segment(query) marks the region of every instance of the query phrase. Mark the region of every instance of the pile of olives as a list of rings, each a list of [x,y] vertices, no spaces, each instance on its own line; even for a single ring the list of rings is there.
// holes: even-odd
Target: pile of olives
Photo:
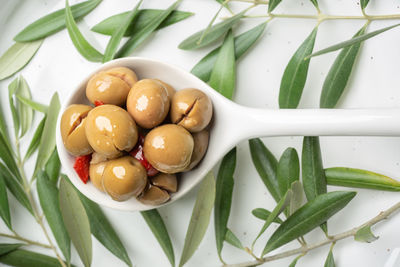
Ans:
[[[64,145],[68,152],[75,157],[89,156],[90,163],[88,173],[90,180],[95,187],[111,196],[115,201],[124,201],[134,196],[144,204],[158,205],[170,200],[170,194],[178,191],[177,173],[190,171],[201,161],[207,150],[209,135],[209,126],[212,116],[212,104],[210,98],[200,90],[190,88],[176,91],[172,86],[158,79],[138,79],[134,71],[124,67],[118,67],[97,73],[91,77],[86,86],[86,95],[88,99],[95,107],[87,105],[77,104],[70,105],[64,112],[61,119],[61,132]]]

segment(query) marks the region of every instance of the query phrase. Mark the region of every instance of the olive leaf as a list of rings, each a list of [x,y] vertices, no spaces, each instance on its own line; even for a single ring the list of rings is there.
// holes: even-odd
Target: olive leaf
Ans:
[[[277,203],[279,201],[281,196],[277,179],[277,170],[278,162],[271,152],[267,148],[264,144],[259,138],[249,139],[249,146],[252,159],[254,165],[259,175],[270,193]]]
[[[292,192],[293,193],[291,189],[289,189],[277,204],[270,214],[267,218],[262,228],[257,236],[253,242],[253,247],[254,245],[258,239],[265,231],[278,216],[288,207],[289,207],[292,196]]]
[[[160,25],[176,8],[182,0],[178,0],[175,2],[149,23],[133,35],[130,38],[120,49],[116,54],[116,58],[124,57],[128,56],[142,43],[157,29]]]
[[[236,70],[235,57],[233,36],[231,31],[229,31],[219,52],[214,66],[212,72],[210,76],[209,85],[228,99],[232,99],[233,93],[235,88],[236,80]]]
[[[327,189],[325,173],[323,167],[321,152],[320,146],[319,137],[304,137],[303,141],[302,160],[302,178],[304,191],[308,201],[315,199],[319,195],[327,192]],[[325,222],[321,227],[324,232],[327,233],[327,225]]]
[[[18,134],[20,130],[20,124],[19,115],[17,111],[17,108],[14,101],[14,96],[18,90],[18,89],[20,85],[20,81],[19,77],[16,77],[8,86],[8,96],[9,104],[13,122],[15,136],[18,136]]]
[[[175,258],[174,253],[173,246],[171,241],[166,227],[162,218],[159,213],[156,209],[152,209],[154,210],[142,211],[141,214],[156,238],[167,257],[172,266],[175,266]]]
[[[268,4],[268,13],[272,12],[280,3],[283,0],[270,0]]]
[[[72,185],[63,177],[60,181],[59,197],[60,207],[61,212],[64,223],[71,240],[79,255],[84,266],[87,267],[91,265],[92,257],[92,245],[90,225],[88,217],[84,207],[77,193]]]
[[[279,160],[277,168],[277,179],[279,187],[280,193],[283,196],[290,187],[293,182],[299,180],[300,167],[298,155],[296,149],[292,148],[287,148],[284,152]]]
[[[6,79],[14,74],[20,70],[26,65],[27,65],[32,58],[40,47],[43,41],[44,40],[39,40],[34,42],[24,43],[16,43],[11,46],[0,58],[0,80]]]
[[[5,166],[0,161],[0,175],[4,180],[8,189],[14,196],[20,204],[26,208],[32,215],[34,214],[33,209],[27,195],[23,189],[21,185],[13,176]]]
[[[316,0],[310,0],[311,3],[318,9],[319,9],[318,1]]]
[[[360,0],[360,5],[363,11],[365,8],[366,8],[369,2],[369,0]]]
[[[101,62],[104,56],[94,48],[85,38],[80,31],[76,23],[72,14],[71,9],[69,5],[68,0],[66,0],[65,5],[65,20],[67,29],[72,42],[80,54],[89,61],[96,62]]]
[[[319,195],[314,199],[307,203],[299,209],[278,227],[268,241],[263,251],[262,256],[275,249],[299,237],[304,235],[326,221],[336,213],[347,205],[356,194],[356,192],[335,191]]]
[[[295,181],[291,184],[292,196],[292,197],[290,201],[289,210],[289,215],[291,215],[292,214],[302,206],[303,198],[303,189],[302,185],[300,181]]]
[[[128,16],[126,16],[119,26],[113,33],[107,45],[106,49],[104,53],[103,63],[113,59],[120,43],[124,35],[130,24],[134,21],[138,14],[138,11],[139,7],[143,1],[144,0],[140,0],[135,6],[132,11],[128,13]]]
[[[325,173],[328,185],[343,186],[357,188],[363,188],[379,190],[390,191],[400,191],[400,182],[384,175],[369,171],[360,169],[341,167],[334,167],[325,169]]]
[[[234,179],[233,177],[236,166],[236,148],[234,148],[226,154],[222,160],[218,173],[216,181],[216,190],[214,210],[214,220],[215,234],[217,250],[219,257],[222,262],[221,254],[223,246],[223,243],[226,237],[228,229],[227,225],[230,213],[232,201],[232,196],[234,184]]]
[[[255,208],[257,209],[253,209],[252,212],[253,216],[255,216],[257,218],[265,221],[270,216],[271,212],[263,208]],[[276,217],[273,222],[280,224],[283,222],[279,217]]]
[[[235,247],[240,249],[244,249],[244,248],[241,242],[233,232],[228,228],[227,229],[225,237],[225,241]]]
[[[352,71],[355,61],[360,49],[361,43],[356,44],[343,48],[335,60],[327,75],[323,85],[320,100],[320,108],[334,108],[342,95]],[[365,32],[367,24],[359,30],[353,37],[354,38],[361,35]]]
[[[14,37],[14,40],[18,42],[31,42],[40,39],[44,38],[61,30],[65,28],[65,9],[60,9],[45,16],[41,18],[30,24],[26,27]],[[85,2],[84,2],[71,6],[71,11],[74,19],[78,20],[82,18],[94,9],[102,0],[90,0]]]
[[[20,137],[23,137],[29,129],[30,129],[33,118],[33,113],[34,115],[32,108],[28,105],[26,105],[18,101],[17,100],[16,106],[21,129],[20,133]],[[29,86],[23,76],[18,76],[19,84],[15,95],[18,99],[18,96],[28,99],[31,99],[31,93],[29,87]]]
[[[2,243],[4,244],[0,244],[0,256],[1,256],[17,249],[24,245],[25,244],[19,243]]]
[[[312,53],[314,47],[315,41],[317,34],[318,27],[315,27],[310,34],[300,46],[294,54],[286,67],[283,75],[281,81],[279,95],[279,108],[297,108],[300,101],[301,97],[307,78],[308,70],[310,61],[309,59],[305,60],[304,58]]]
[[[215,182],[213,173],[209,172],[204,179],[200,185],[195,204],[193,210],[191,218],[186,235],[183,249],[179,265],[179,267],[183,266],[192,256],[198,247],[201,242],[208,227],[210,219],[211,212],[214,205],[215,195]]]
[[[317,56],[331,52],[362,42],[373,37],[391,29],[400,26],[400,23],[398,23],[372,32],[365,34],[359,36],[346,41],[341,42],[337,44],[330,46],[324,49],[318,51],[306,57],[305,56],[305,60],[309,59],[309,58]]]
[[[35,170],[35,174],[39,170],[43,168],[53,152],[55,148],[56,143],[55,138],[55,133],[56,131],[58,114],[60,109],[60,103],[58,93],[55,93],[52,97],[50,102],[49,109],[48,109],[44,126],[40,141],[38,155],[36,161]]]
[[[25,162],[28,158],[29,159],[32,155],[37,149],[39,147],[40,141],[43,131],[46,120],[46,115],[40,122],[37,127],[28,148],[23,161]]]
[[[235,15],[228,19],[218,23],[207,29],[207,33],[205,35],[204,33],[206,29],[200,31],[190,36],[180,43],[178,47],[184,50],[191,50],[203,47],[215,41],[223,36],[237,23],[238,23],[247,10],[243,10],[243,11]],[[199,42],[200,38],[202,38],[201,44]]]
[[[32,108],[32,109],[45,114],[47,112],[48,106],[34,101],[28,98],[26,98],[20,95],[16,95],[17,98],[19,102],[28,106]]]
[[[11,143],[8,132],[8,128],[5,120],[4,113],[5,115],[2,105],[0,101],[0,139],[2,139],[2,141],[6,146],[8,148],[7,150],[11,152],[13,156],[13,148],[11,145]]]
[[[59,198],[59,191],[57,187],[54,182],[50,180],[46,172],[40,170],[37,174],[37,190],[41,207],[52,232],[59,247],[63,254],[67,262],[69,263],[71,259],[71,255],[70,244],[71,242],[68,234],[61,214]]]
[[[131,36],[150,23],[164,12],[166,10],[156,9],[140,9],[136,18],[134,23],[131,23],[125,32],[123,36]],[[129,12],[124,12],[112,16],[102,21],[94,26],[91,30],[98,33],[106,35],[113,35],[114,31],[118,29],[121,24],[129,14]],[[170,15],[154,30],[158,30],[176,23],[181,21],[189,17],[194,15],[195,13],[175,10],[170,13]]]
[[[378,239],[380,237],[375,236],[372,232],[371,230],[371,226],[367,226],[363,227],[357,231],[354,237],[355,240],[361,242],[365,242],[370,243]]]
[[[235,57],[236,61],[257,41],[264,31],[267,24],[267,22],[264,22],[239,35],[234,38],[234,43]],[[192,68],[191,73],[193,74],[205,82],[208,82],[210,79],[211,73],[216,61],[218,55],[221,48],[220,46],[209,53],[204,57]]]
[[[21,267],[60,267],[60,262],[55,258],[42,254],[30,251],[20,249],[16,249],[8,253],[0,256],[0,262],[7,265]],[[75,265],[70,265],[73,266]]]
[[[46,163],[44,168],[49,180],[55,184],[57,184],[60,174],[61,164],[58,153],[56,148],[55,148],[52,153],[50,157]]]
[[[10,150],[9,149],[5,141],[1,135],[0,137],[0,157],[12,174],[13,178],[17,180],[18,182],[22,183],[22,178],[16,162],[14,156]]]
[[[101,209],[97,204],[86,197],[75,188],[69,180],[69,178],[65,175],[61,175],[74,189],[76,193],[77,193],[89,219],[91,234],[96,237],[99,242],[112,253],[127,264],[128,266],[132,266],[132,263],[126,250],[120,239],[107,218]]]
[[[335,263],[332,251],[332,248],[331,248],[326,259],[325,264],[324,262],[324,267],[334,267],[336,266]]]
[[[12,229],[11,218],[10,214],[10,210],[7,193],[6,186],[3,176],[0,175],[0,216],[6,225],[10,230]]]

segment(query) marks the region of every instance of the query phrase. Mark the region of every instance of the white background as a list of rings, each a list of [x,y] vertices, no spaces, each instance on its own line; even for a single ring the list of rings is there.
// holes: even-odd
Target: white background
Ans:
[[[280,80],[284,69],[291,56],[316,24],[316,20],[292,19],[276,19],[269,23],[264,34],[255,46],[238,63],[237,89],[233,100],[244,105],[262,108],[277,108]],[[396,28],[366,42],[363,46],[347,89],[339,106],[343,108],[370,107],[400,107],[400,77],[399,73],[400,51],[400,29]],[[58,90],[62,102],[71,88],[98,64],[88,62],[77,53],[65,30],[46,39],[39,51],[30,64],[21,72],[31,86],[34,100],[47,104],[52,94]],[[367,169],[395,177],[400,173],[400,138],[324,137],[321,142],[325,167],[346,166]],[[158,32],[132,54],[166,61],[190,70],[212,47],[194,51],[182,51],[177,48],[178,44],[189,35],[205,27],[220,7],[214,0],[184,0],[179,9],[197,13],[193,17]],[[235,185],[229,226],[246,246],[250,244],[263,224],[249,213],[253,208],[262,207],[273,210],[274,202],[261,181],[250,159],[248,146],[246,141],[238,145],[238,163],[235,175]],[[333,248],[337,266],[383,266],[393,249],[400,246],[399,215],[374,227],[374,232],[381,237],[372,244],[359,243],[349,239],[340,242]],[[104,209],[126,247],[133,262],[138,266],[169,266],[163,252],[139,213],[128,213]],[[0,0],[0,51],[1,55],[12,43],[12,38],[26,25],[51,11],[64,5],[64,1],[52,0],[42,1]],[[329,233],[334,234],[344,231],[369,219],[399,200],[399,193],[359,190],[358,194],[348,207],[329,220]],[[178,263],[196,194],[196,189],[173,204],[160,209],[171,237]],[[138,1],[116,0],[105,0],[78,25],[96,48],[103,52],[109,38],[89,32],[90,27],[111,15],[131,9]],[[308,78],[300,105],[301,108],[317,107],[323,81],[337,52],[315,58],[311,61]],[[320,25],[315,48],[317,50],[350,37],[363,25],[363,21],[326,21]],[[10,196],[13,224],[17,232],[32,239],[46,242],[42,233],[32,217]],[[215,243],[213,224],[213,219],[203,241],[186,266],[219,266]],[[323,12],[334,15],[360,15],[359,3],[355,0],[349,1],[338,0],[332,1],[320,0],[320,6]],[[278,158],[287,146],[294,146],[301,154],[301,137],[264,139],[266,145]],[[94,239],[93,266],[125,266]],[[286,0],[276,9],[275,13],[291,13],[314,14],[315,10],[308,1]],[[378,1],[372,0],[367,10],[371,14],[383,14],[400,13],[399,2],[394,0]],[[322,266],[328,252],[328,246],[313,251],[299,261],[298,266]],[[223,251],[223,258],[229,263],[237,263],[251,259],[248,255],[226,244]],[[151,0],[143,3],[143,8],[167,8],[173,1]],[[244,20],[234,30],[236,34],[246,30],[263,20]],[[7,106],[7,86],[11,79],[0,82],[2,106]],[[309,243],[321,240],[324,236],[319,228],[305,237]],[[371,23],[368,32],[391,24],[395,21],[380,21]],[[267,265],[272,266],[288,266],[292,259],[287,258]],[[258,242],[255,251],[260,252],[266,241],[265,237]],[[75,251],[71,262],[77,265],[82,265]],[[236,11],[243,9],[246,5],[236,3],[231,6]],[[264,6],[250,12],[254,14],[266,13]],[[4,224],[0,222],[0,232],[8,232]],[[270,235],[277,226],[273,225],[264,236]],[[293,243],[279,250],[293,248],[298,245]],[[28,174],[32,172],[33,161],[27,167]],[[28,136],[23,144],[25,149],[29,140]],[[36,115],[34,124],[38,123],[40,116]],[[330,191],[344,188],[329,187]],[[51,251],[37,249],[45,254]]]

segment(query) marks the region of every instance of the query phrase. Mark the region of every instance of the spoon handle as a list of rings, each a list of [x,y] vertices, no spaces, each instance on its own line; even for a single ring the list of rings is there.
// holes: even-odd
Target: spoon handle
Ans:
[[[245,107],[238,108],[236,113],[242,124],[241,139],[256,137],[275,136],[400,136],[400,109],[294,109],[264,110]]]

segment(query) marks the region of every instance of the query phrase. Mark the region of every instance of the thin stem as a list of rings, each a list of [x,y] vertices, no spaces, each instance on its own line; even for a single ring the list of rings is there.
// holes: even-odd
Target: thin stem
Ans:
[[[51,246],[49,245],[38,242],[28,239],[25,238],[19,235],[15,232],[12,232],[15,234],[11,235],[2,233],[0,233],[1,238],[2,237],[8,238],[25,242],[26,244],[33,245],[49,249],[51,249]]]
[[[340,240],[350,237],[352,237],[361,229],[365,227],[369,227],[374,225],[381,221],[385,220],[391,215],[400,210],[400,201],[388,209],[380,213],[375,217],[370,220],[359,226],[349,230],[333,236],[329,239],[324,240],[318,243],[308,245],[300,247],[299,248],[290,250],[270,256],[265,257],[259,260],[240,263],[239,264],[225,265],[225,267],[244,267],[255,266],[260,265],[264,263],[288,257],[294,255],[302,253],[307,253],[307,252],[316,248],[324,246],[328,244],[335,243]]]
[[[322,13],[315,15],[292,14],[280,14],[270,13],[272,14],[260,15],[251,15],[243,16],[243,18],[278,18],[301,19],[313,19],[321,21],[332,20],[368,20],[372,21],[377,20],[387,20],[400,19],[400,14],[380,15],[353,16],[328,15],[326,15]],[[225,17],[221,19],[227,19],[230,17]]]

